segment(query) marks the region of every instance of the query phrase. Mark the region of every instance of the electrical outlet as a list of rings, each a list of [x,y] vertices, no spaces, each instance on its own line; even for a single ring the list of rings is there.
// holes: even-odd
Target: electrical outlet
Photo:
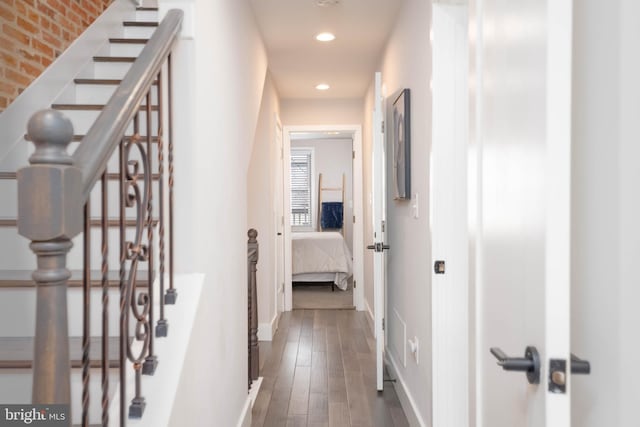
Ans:
[[[418,363],[419,365],[419,342],[418,337],[414,337],[414,339],[413,340],[409,339],[408,340],[407,339],[410,351],[417,365]]]

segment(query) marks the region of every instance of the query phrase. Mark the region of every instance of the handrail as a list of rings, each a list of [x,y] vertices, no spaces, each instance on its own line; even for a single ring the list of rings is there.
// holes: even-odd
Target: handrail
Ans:
[[[74,165],[82,171],[82,201],[87,200],[93,188],[105,169],[110,158],[120,143],[130,122],[134,116],[170,52],[180,29],[183,18],[183,11],[176,9],[172,9],[167,14],[123,79],[121,83],[83,139],[81,144],[72,156]]]

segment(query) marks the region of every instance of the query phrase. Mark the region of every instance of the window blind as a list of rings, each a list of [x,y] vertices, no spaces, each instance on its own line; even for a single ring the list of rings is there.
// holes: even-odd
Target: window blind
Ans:
[[[308,149],[291,148],[291,226],[312,226],[311,220],[312,216],[311,207],[312,161],[312,150]]]

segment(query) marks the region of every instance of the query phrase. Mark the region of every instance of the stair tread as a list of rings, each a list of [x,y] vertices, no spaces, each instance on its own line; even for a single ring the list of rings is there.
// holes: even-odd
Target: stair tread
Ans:
[[[119,38],[111,38],[110,37],[109,42],[115,44],[145,44],[147,43],[149,39],[147,38],[125,38],[121,37]]]
[[[17,227],[17,219],[13,218],[0,218],[0,227]],[[110,218],[106,221],[109,227],[120,227],[120,222],[118,218]],[[90,222],[92,227],[98,227],[102,226],[101,219],[97,218],[92,218]],[[125,227],[132,227],[136,226],[136,219],[125,219]],[[152,219],[152,223],[154,227],[158,225],[158,218]]]
[[[134,62],[137,58],[136,57],[124,56],[94,56],[93,59],[96,62],[101,62],[124,63],[130,63]]]
[[[0,172],[0,180],[15,180],[16,178],[16,172]],[[117,173],[107,173],[107,176],[108,180],[119,180],[119,174]],[[160,176],[158,173],[154,173],[151,178],[155,181],[159,180]],[[156,141],[151,141],[154,142],[158,142]],[[143,141],[145,140],[143,137]]]
[[[103,104],[52,104],[51,109],[62,110],[90,111],[100,111],[104,109],[105,105]],[[152,105],[151,108],[152,111],[158,111],[158,105]],[[140,110],[142,111],[146,110],[146,106],[140,106]]]
[[[140,6],[138,7],[136,7],[136,11],[157,11],[159,10],[158,7]]]
[[[126,27],[156,27],[158,26],[158,22],[156,21],[124,21],[123,24]]]
[[[32,270],[0,270],[0,288],[12,288],[35,287],[32,277]],[[78,287],[82,286],[82,270],[71,270],[71,277],[68,281],[68,287]],[[119,277],[121,273],[117,270],[112,270],[108,272],[109,287],[118,287],[120,282]],[[91,283],[92,287],[101,287],[102,272],[98,270],[91,270]],[[145,270],[138,270],[137,277],[136,286],[146,286],[148,278],[148,272]]]
[[[34,349],[34,337],[0,337],[0,369],[31,369]],[[82,337],[69,337],[69,345],[71,362],[72,368],[78,368],[82,366]],[[91,367],[97,368],[101,367],[102,337],[91,337],[89,354]],[[109,337],[108,342],[108,359],[110,367],[119,367],[119,337]]]
[[[119,85],[122,81],[121,79],[107,79],[85,78],[75,78],[73,83],[80,85],[111,85],[115,86]],[[159,81],[155,80],[152,84],[157,85]]]

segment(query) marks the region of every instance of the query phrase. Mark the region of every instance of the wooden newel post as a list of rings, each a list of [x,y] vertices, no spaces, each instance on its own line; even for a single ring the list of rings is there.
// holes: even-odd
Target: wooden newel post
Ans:
[[[256,280],[257,264],[259,256],[259,246],[257,240],[258,232],[254,228],[248,231],[248,312],[248,370],[249,374],[248,383],[249,389],[252,381],[257,379],[259,374],[259,351],[257,334],[258,330],[257,295],[257,284]]]
[[[67,281],[71,275],[66,266],[66,257],[72,246],[71,239],[81,232],[83,223],[82,214],[82,175],[80,170],[72,165],[73,161],[66,150],[73,137],[73,127],[70,121],[59,112],[52,110],[43,110],[33,115],[28,124],[28,137],[35,145],[35,151],[29,160],[31,165],[18,171],[18,232],[32,242],[30,246],[37,257],[37,268],[32,276],[37,288],[35,346],[34,351],[32,403],[37,404],[70,404],[70,365],[67,314]]]

